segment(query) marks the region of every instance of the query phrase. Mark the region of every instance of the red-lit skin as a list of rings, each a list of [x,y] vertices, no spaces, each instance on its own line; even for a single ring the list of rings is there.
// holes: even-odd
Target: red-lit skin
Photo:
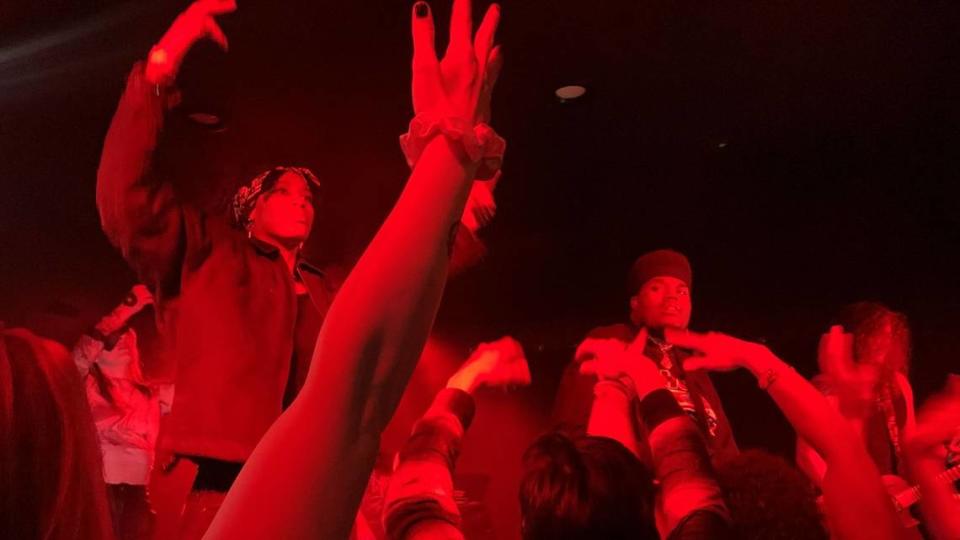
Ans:
[[[257,200],[250,216],[251,222],[248,228],[254,237],[283,249],[293,250],[299,247],[309,236],[314,218],[313,197],[306,180],[294,172],[288,171],[281,176],[270,191],[262,194]]]
[[[655,363],[642,354],[648,335],[644,327],[629,345],[614,339],[588,339],[578,348],[577,357],[590,358],[580,365],[580,373],[597,375],[598,381],[586,432],[591,435],[612,438],[639,457],[638,438],[635,427],[634,398],[641,400],[650,392],[668,388]],[[690,465],[681,472],[669,467],[664,470],[653,470],[661,484],[656,516],[656,524],[663,538],[668,537],[675,527],[694,511],[715,505],[720,498],[719,489],[711,476],[702,473],[709,466],[697,465],[698,460],[708,454],[704,445],[698,452],[688,452],[684,458]],[[662,464],[660,457],[672,451],[677,439],[691,433],[698,434],[696,426],[686,416],[667,420],[646,434],[648,450],[654,464]],[[696,435],[692,439],[701,441],[700,436]]]
[[[839,326],[832,327],[821,339],[818,361],[821,373],[830,379],[835,390],[826,398],[830,404],[837,408],[862,436],[865,417],[876,409],[876,397],[880,386],[891,380],[896,389],[903,397],[905,405],[905,419],[902,436],[909,439],[915,427],[914,395],[908,379],[900,370],[906,365],[907,339],[896,339],[892,320],[888,317],[884,321],[883,325],[870,335],[863,336],[859,357],[854,356],[854,337]],[[821,483],[827,468],[826,461],[803,439],[798,437],[796,449],[796,463],[817,485]]]
[[[247,228],[253,237],[277,247],[287,264],[292,269],[304,241],[308,238],[311,231],[314,218],[313,196],[306,180],[295,172],[288,171],[280,177],[270,191],[260,194],[250,216],[251,221]]]
[[[225,52],[228,48],[228,40],[213,17],[235,11],[237,6],[235,0],[198,0],[181,13],[153,49],[148,59],[146,74],[147,80],[155,84],[161,84],[172,81],[176,76],[184,58],[194,44],[204,38],[209,38],[220,46]]]
[[[769,385],[766,390],[796,431],[822,456],[827,465],[822,484],[824,506],[832,537],[840,539],[899,539],[899,522],[876,466],[870,458],[861,439],[841,415],[813,385],[762,345],[741,340],[719,333],[700,334],[667,330],[665,337],[672,344],[696,351],[698,355],[685,360],[685,369],[692,370],[728,371],[744,367]],[[833,355],[834,360],[842,360],[841,355]]]
[[[245,465],[207,533],[206,538],[270,538],[278,535],[291,538],[342,539],[348,536],[379,447],[380,434],[392,416],[431,329],[447,278],[450,233],[459,224],[478,164],[466,161],[446,137],[436,137],[426,146],[397,203],[339,291],[321,329],[310,370],[301,393],[264,436]],[[442,61],[436,57],[432,14],[412,19],[414,48],[413,99],[415,112],[463,118],[475,123],[488,103],[500,64],[498,49],[492,46],[500,9],[491,5],[473,40],[470,0],[455,0],[451,16],[450,43]]]
[[[459,390],[471,394],[484,387],[508,389],[513,386],[528,386],[531,381],[529,368],[522,347],[515,339],[506,336],[493,342],[480,344],[467,360],[448,381],[446,388]],[[388,517],[392,512],[406,513],[410,500],[419,501],[413,505],[423,508],[423,500],[433,499],[432,508],[454,508],[452,468],[417,459],[401,460],[399,452],[384,504],[384,523],[395,522]],[[439,515],[420,511],[418,520],[402,522],[407,526],[403,532],[396,530],[387,530],[387,537],[405,540],[463,539],[463,535],[459,527],[443,519],[438,519]],[[444,417],[448,420],[460,424],[455,416],[451,419],[450,412],[431,406],[421,419]],[[461,430],[467,427],[460,425]]]
[[[455,388],[471,394],[475,393],[477,389],[483,386],[508,388],[512,386],[526,386],[530,384],[531,378],[529,367],[522,347],[513,337],[505,336],[493,342],[479,344],[475,350],[463,365],[448,381],[447,388]]]
[[[692,309],[692,305],[689,286],[683,281],[671,276],[659,276],[648,280],[630,300],[631,320],[636,326],[643,326],[656,329],[671,328],[686,329],[689,323]]]
[[[640,400],[648,393],[659,388],[665,388],[665,382],[655,366],[643,355],[642,350],[648,336],[646,328],[642,328],[632,342],[628,344],[616,339],[587,338],[577,349],[575,357],[583,360],[579,367],[579,373],[586,375],[594,375],[601,381],[626,382],[631,393],[635,393]],[[618,441],[626,448],[639,457],[640,453],[637,444],[638,435],[634,427],[633,417],[631,413],[632,397],[616,392],[599,392],[599,387],[592,405],[587,427],[587,434],[608,437]]]

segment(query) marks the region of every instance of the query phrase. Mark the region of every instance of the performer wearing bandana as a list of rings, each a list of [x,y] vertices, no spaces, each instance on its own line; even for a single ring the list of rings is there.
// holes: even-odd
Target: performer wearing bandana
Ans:
[[[302,248],[312,229],[321,181],[306,167],[282,166],[263,171],[235,194],[231,216],[212,215],[179,201],[170,182],[152,168],[152,159],[168,113],[180,102],[173,82],[183,58],[195,42],[208,37],[225,49],[228,43],[214,17],[237,9],[233,0],[197,0],[180,15],[144,61],[134,66],[106,137],[98,172],[97,199],[103,230],[154,295],[159,330],[168,353],[177,363],[175,400],[161,445],[164,451],[196,463],[198,470],[181,524],[181,538],[201,538],[249,454],[266,431],[297,394],[306,377],[317,336],[336,289],[329,276],[302,256]],[[496,177],[490,182],[474,182],[461,225],[451,236],[451,249],[456,246],[453,268],[464,268],[482,256],[484,249],[474,233],[492,219],[495,211],[492,193]]]

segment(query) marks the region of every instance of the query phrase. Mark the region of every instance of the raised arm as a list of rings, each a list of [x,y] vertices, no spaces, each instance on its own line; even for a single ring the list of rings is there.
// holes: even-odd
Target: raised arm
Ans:
[[[462,438],[472,419],[474,410],[473,394],[482,387],[505,387],[530,384],[530,374],[522,349],[514,339],[506,337],[492,343],[482,344],[467,361],[450,379],[446,388],[438,394],[430,408],[415,425],[412,433],[399,453],[397,466],[391,478],[384,505],[384,528],[389,540],[429,540],[439,538],[462,538],[459,513],[454,500],[452,474],[459,452]]]
[[[639,398],[639,410],[655,475],[660,484],[657,505],[657,525],[662,537],[684,538],[687,534],[701,538],[722,537],[728,529],[725,506],[711,467],[705,443],[694,423],[688,418],[667,388],[666,383],[653,361],[642,354],[648,333],[642,329],[631,344],[625,344],[620,340],[591,338],[583,342],[576,352],[582,374],[596,374],[599,380],[588,426],[588,434],[613,438],[638,455],[639,451],[634,425],[634,399]]]
[[[159,135],[163,128],[166,112],[175,103],[176,94],[171,87],[183,58],[194,43],[205,36],[209,36],[226,48],[226,41],[213,19],[215,15],[236,9],[233,0],[198,0],[179,16],[151,52],[146,62],[138,62],[130,72],[126,86],[106,136],[97,175],[96,198],[103,230],[112,244],[116,246],[144,283],[154,287],[175,269],[181,248],[182,211],[175,198],[170,184],[156,177],[152,162]]]
[[[827,469],[827,464],[815,449],[802,437],[798,436],[796,440],[796,447],[795,460],[798,468],[819,488],[822,484],[823,478]]]
[[[450,45],[442,62],[435,57],[433,38],[433,20],[426,2],[418,2],[413,9],[414,60],[413,81],[414,108],[418,115],[412,124],[412,136],[424,142],[411,175],[397,203],[340,290],[321,329],[312,365],[302,392],[257,445],[207,534],[211,538],[255,537],[346,538],[379,447],[380,433],[391,417],[429,334],[446,280],[451,235],[457,227],[482,153],[475,153],[478,111],[489,97],[499,65],[499,53],[492,45],[500,8],[491,6],[473,41],[471,37],[470,0],[454,0]],[[263,501],[277,501],[264,507]]]
[[[575,362],[579,365],[579,375],[593,375],[597,377],[593,390],[594,394],[586,427],[588,435],[607,437],[617,441],[639,458],[640,454],[637,429],[633,407],[638,392],[633,384],[635,380],[664,387],[663,380],[656,371],[644,370],[642,353],[634,347],[617,339],[588,337],[580,345],[575,354]],[[642,329],[635,342],[646,339],[646,331]]]
[[[742,367],[753,373],[796,430],[823,458],[827,466],[822,486],[829,525],[834,537],[842,539],[897,539],[900,526],[876,468],[859,439],[841,415],[814,386],[762,345],[748,342],[717,333],[699,334],[687,332],[667,331],[667,339],[676,345],[694,350],[700,354],[685,361],[685,369],[729,370]],[[857,500],[855,506],[848,503]]]
[[[152,295],[144,285],[138,283],[128,293],[122,303],[105,316],[87,333],[81,336],[71,353],[82,378],[86,376],[91,366],[105,349],[109,350],[113,348],[122,335],[127,329],[129,320],[147,306],[153,303]]]

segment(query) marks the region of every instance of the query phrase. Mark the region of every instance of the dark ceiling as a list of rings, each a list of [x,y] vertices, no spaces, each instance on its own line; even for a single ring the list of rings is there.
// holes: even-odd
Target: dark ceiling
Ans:
[[[690,254],[696,274],[694,327],[719,329],[766,341],[809,372],[817,336],[839,304],[874,297],[907,312],[916,326],[916,383],[921,395],[939,384],[960,351],[959,206],[954,187],[960,168],[958,27],[960,7],[956,2],[744,1],[739,2],[504,0],[500,37],[507,61],[494,103],[494,124],[509,142],[497,220],[486,233],[491,252],[485,264],[451,283],[441,321],[474,340],[510,330],[546,351],[570,348],[589,326],[623,316],[623,273],[642,250],[670,245]],[[228,130],[214,134],[180,120],[170,125],[159,165],[169,170],[184,197],[213,205],[240,182],[270,164],[298,162],[314,167],[328,182],[328,195],[309,250],[321,261],[349,266],[389,209],[406,175],[396,139],[410,119],[408,1],[240,0],[240,11],[222,20],[232,48],[226,56],[209,45],[198,47],[181,74],[187,105],[223,114]],[[0,222],[0,317],[18,323],[54,305],[89,324],[133,279],[98,229],[93,193],[100,145],[130,65],[145,53],[186,1],[45,0],[0,8],[0,178],[4,192]],[[585,84],[589,94],[579,102],[559,103],[552,95],[556,86]],[[435,0],[438,19],[448,14],[449,1]],[[564,354],[544,355],[552,366],[564,361]]]

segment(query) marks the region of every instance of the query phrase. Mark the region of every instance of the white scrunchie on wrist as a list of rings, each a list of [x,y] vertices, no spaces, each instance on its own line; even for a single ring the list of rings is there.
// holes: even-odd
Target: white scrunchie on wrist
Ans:
[[[475,178],[483,180],[492,178],[501,167],[507,142],[488,125],[484,123],[473,125],[461,118],[452,117],[438,118],[423,113],[418,115],[411,121],[408,132],[400,137],[400,144],[409,166],[413,168],[429,142],[437,135],[442,134],[462,149],[465,156],[472,162],[480,162]]]

